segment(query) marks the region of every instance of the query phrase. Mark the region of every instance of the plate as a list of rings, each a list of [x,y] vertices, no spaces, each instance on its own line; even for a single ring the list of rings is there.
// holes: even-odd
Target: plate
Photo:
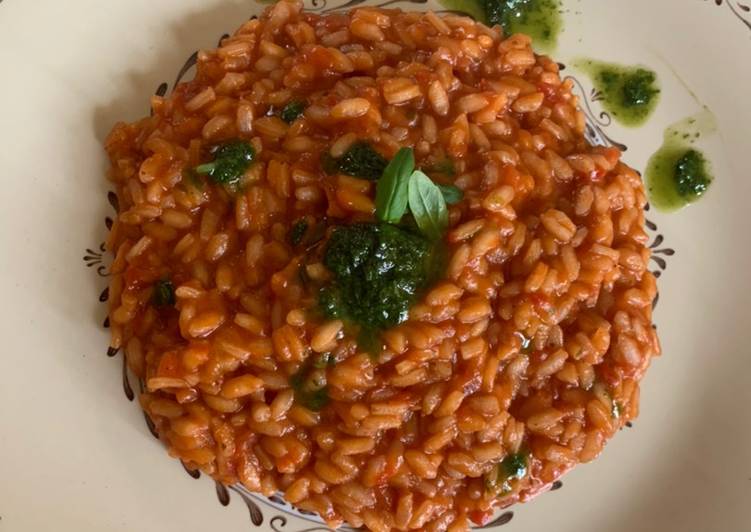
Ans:
[[[265,6],[249,0],[136,0],[103,4],[94,0],[38,1],[0,0],[0,124],[2,187],[0,191],[1,290],[0,327],[5,342],[0,360],[0,531],[169,532],[200,530],[326,531],[314,518],[295,513],[287,504],[215,486],[209,478],[192,479],[153,438],[134,399],[138,384],[123,373],[121,356],[107,357],[104,299],[108,259],[101,246],[112,211],[106,201],[104,137],[116,120],[135,119],[147,112],[150,93],[171,89],[179,72],[195,49],[215,46],[219,37]],[[665,353],[652,366],[643,384],[641,416],[608,445],[600,459],[565,476],[562,488],[502,513],[490,529],[513,531],[745,531],[751,530],[751,357],[747,348],[751,319],[751,255],[748,212],[751,105],[751,5],[739,0],[563,0],[564,29],[555,55],[576,83],[594,140],[626,146],[625,161],[640,170],[661,143],[665,127],[707,108],[716,119],[717,131],[699,141],[712,163],[716,180],[704,198],[689,208],[670,214],[648,213],[660,294],[655,319]],[[588,77],[571,65],[580,56],[628,64],[645,64],[658,73],[663,95],[648,124],[638,129],[622,128],[605,110]],[[348,5],[380,4],[411,9],[447,9],[435,0],[351,0]],[[308,9],[321,11],[341,9],[344,0],[308,0]]]

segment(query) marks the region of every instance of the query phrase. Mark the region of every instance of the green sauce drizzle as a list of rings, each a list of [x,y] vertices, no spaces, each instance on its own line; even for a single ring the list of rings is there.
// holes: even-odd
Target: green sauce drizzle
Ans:
[[[705,134],[713,132],[716,127],[713,116],[706,108],[699,115],[685,119],[669,127],[665,132],[663,145],[649,160],[646,172],[646,183],[651,203],[661,211],[669,212],[677,210],[696,201],[706,193],[713,180],[711,165],[702,152],[695,147],[696,142]]]
[[[650,116],[658,103],[660,94],[656,73],[646,68],[638,66],[634,67],[602,62],[593,60],[576,60],[574,66],[583,71],[591,78],[603,101],[603,106],[617,120],[624,125],[633,127],[642,125]]]
[[[438,0],[447,8],[466,13],[476,19],[490,26],[499,25],[503,28],[505,36],[509,36],[516,33],[523,33],[532,37],[535,46],[542,51],[550,52],[556,48],[559,34],[563,25],[561,15],[561,0]]]

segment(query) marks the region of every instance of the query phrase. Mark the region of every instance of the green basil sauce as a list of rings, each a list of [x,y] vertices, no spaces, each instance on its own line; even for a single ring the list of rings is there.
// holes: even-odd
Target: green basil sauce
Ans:
[[[649,160],[646,171],[646,183],[651,203],[658,209],[665,212],[674,211],[696,201],[706,193],[714,179],[710,163],[701,150],[696,148],[696,144],[703,136],[715,130],[714,118],[706,108],[700,114],[683,120],[669,127],[665,132],[663,145]]]
[[[503,29],[506,36],[518,33],[528,34],[532,39],[535,47],[543,51],[550,52],[556,48],[559,34],[562,28],[561,5],[561,0],[439,0],[442,5],[449,9],[463,12],[490,26],[500,25]]]
[[[297,246],[301,244],[309,228],[309,224],[305,219],[301,219],[293,224],[288,233],[288,240],[293,246]]]
[[[279,114],[280,118],[284,121],[290,124],[298,118],[303,115],[306,107],[306,103],[302,101],[296,100],[292,100],[283,107]]]
[[[329,402],[328,387],[325,380],[324,371],[328,364],[322,367],[317,366],[318,359],[314,361],[311,356],[302,366],[298,371],[289,378],[289,382],[294,392],[295,401],[299,404],[308,409],[314,411],[319,411],[325,407]]]
[[[653,71],[641,66],[627,66],[586,59],[574,61],[574,66],[588,75],[591,79],[602,100],[602,105],[617,121],[626,126],[635,127],[644,124],[651,115],[659,102],[660,94],[657,77]]]
[[[160,307],[173,306],[176,302],[173,282],[168,279],[164,279],[156,282],[153,289],[152,296],[152,301],[155,306]]]
[[[333,158],[327,150],[322,154],[321,163],[322,168],[327,174],[331,174],[341,173],[355,177],[374,181],[378,180],[382,175],[389,161],[373,148],[369,143],[362,141],[358,141],[351,146],[340,158]]]
[[[202,175],[206,175],[210,177],[214,183],[232,186],[238,185],[244,173],[255,159],[255,150],[251,144],[244,140],[240,139],[235,139],[213,147],[210,152],[213,156],[213,160],[195,167],[192,172]]]
[[[423,289],[436,277],[433,271],[434,264],[442,262],[436,259],[437,254],[428,240],[409,229],[385,223],[361,223],[345,226],[338,226],[333,232],[325,249],[324,262],[332,274],[332,282],[320,290],[319,297],[319,307],[326,317],[344,319],[360,328],[361,344],[375,356],[379,351],[376,344],[379,332],[402,322],[408,318],[409,309]]]
[[[512,482],[524,478],[528,472],[529,460],[528,453],[521,451],[517,453],[508,455],[488,473],[484,475],[485,486],[487,491],[501,495],[511,492],[513,488]]]

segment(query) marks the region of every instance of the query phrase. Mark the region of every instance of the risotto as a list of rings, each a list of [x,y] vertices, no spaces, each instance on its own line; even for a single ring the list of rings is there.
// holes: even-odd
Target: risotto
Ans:
[[[226,484],[238,483],[266,495],[280,493],[296,507],[319,514],[331,527],[344,523],[373,530],[460,531],[487,521],[494,509],[532,498],[577,464],[597,458],[607,440],[639,412],[639,382],[660,347],[650,318],[657,285],[647,266],[650,255],[644,228],[645,194],[639,174],[621,162],[618,149],[590,146],[584,138],[585,122],[569,82],[561,80],[556,62],[533,53],[528,36],[510,36],[461,16],[367,8],[323,16],[302,11],[301,2],[282,0],[223,40],[218,49],[199,52],[195,80],[179,84],[169,97],[152,97],[153,115],[134,123],[116,125],[106,143],[119,209],[107,243],[113,255],[109,310],[113,348],[123,348],[129,366],[145,383],[140,402],[172,456]]]

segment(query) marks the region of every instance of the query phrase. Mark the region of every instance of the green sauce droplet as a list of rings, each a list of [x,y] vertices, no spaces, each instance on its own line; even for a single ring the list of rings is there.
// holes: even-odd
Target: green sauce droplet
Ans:
[[[696,201],[705,194],[713,180],[710,163],[702,152],[693,146],[702,133],[706,134],[715,131],[714,118],[706,108],[701,114],[681,121],[669,127],[665,132],[663,145],[649,160],[646,172],[646,183],[651,203],[658,209],[665,212],[674,211]]]
[[[658,86],[656,73],[646,68],[639,66],[627,66],[591,60],[576,60],[574,66],[583,71],[590,77],[598,93],[596,97],[602,98],[602,105],[616,120],[624,125],[632,127],[639,126],[646,122],[654,110],[659,100],[660,90]]]
[[[477,20],[490,26],[499,25],[503,28],[505,37],[517,33],[522,33],[530,36],[537,49],[546,52],[551,52],[556,48],[559,35],[563,26],[561,14],[561,0],[439,0],[442,5],[448,9],[464,12]]]

